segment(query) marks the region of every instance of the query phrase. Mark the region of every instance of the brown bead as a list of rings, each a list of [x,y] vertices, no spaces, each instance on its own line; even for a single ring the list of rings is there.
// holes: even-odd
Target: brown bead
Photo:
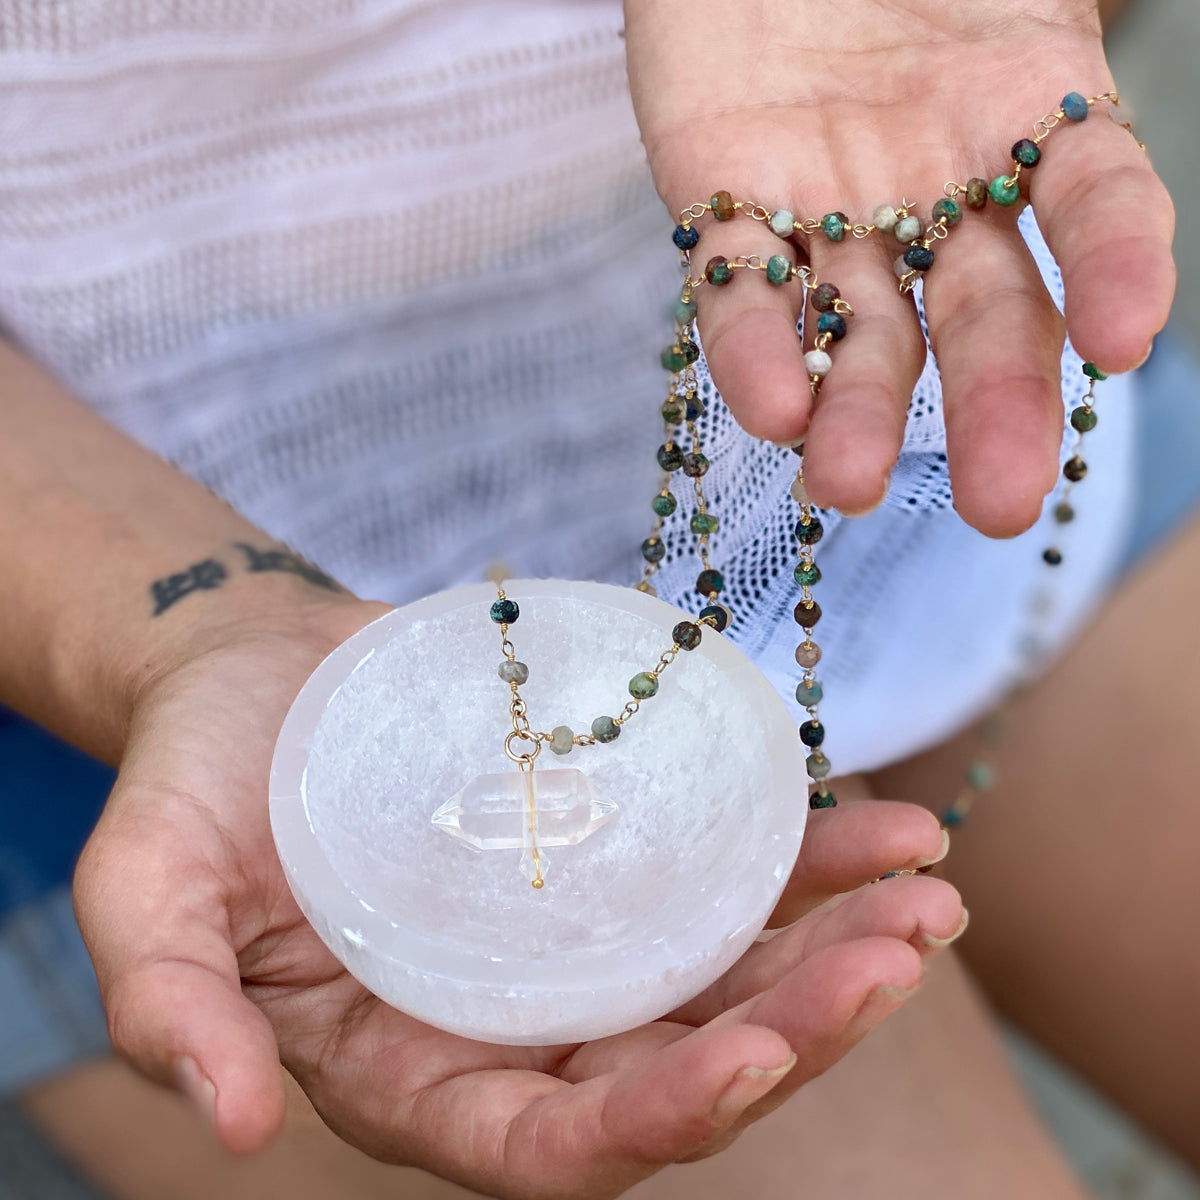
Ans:
[[[821,659],[822,654],[821,649],[817,644],[807,640],[798,645],[795,654],[797,664],[806,669],[816,666]]]
[[[727,259],[722,256],[715,256],[707,262],[704,271],[705,279],[711,284],[722,287],[732,279],[733,271]]]
[[[835,285],[828,283],[821,283],[811,292],[811,302],[814,309],[818,312],[824,313],[833,309],[835,301],[840,298],[840,291]]]
[[[1074,456],[1064,465],[1063,474],[1066,478],[1072,482],[1079,482],[1086,476],[1088,469],[1087,464],[1078,456]]]
[[[794,612],[794,620],[803,628],[810,629],[818,623],[822,615],[822,611],[816,601],[801,601],[796,606]]]
[[[728,190],[719,190],[711,197],[710,204],[716,220],[725,221],[732,219],[735,213],[734,202]]]
[[[970,208],[978,210],[986,206],[988,198],[988,183],[983,179],[975,177],[969,180],[966,186],[966,203]]]

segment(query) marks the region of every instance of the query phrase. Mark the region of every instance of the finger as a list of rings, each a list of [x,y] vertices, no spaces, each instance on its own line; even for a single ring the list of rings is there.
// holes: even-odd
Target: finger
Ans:
[[[948,459],[955,507],[966,522],[991,537],[1014,537],[1040,518],[1044,497],[1057,483],[1063,428],[1060,369],[1064,335],[1063,321],[1042,282],[1039,271],[1009,213],[990,212],[975,220],[965,221],[937,248],[938,260],[925,283],[924,294],[930,337],[941,375]]]
[[[800,856],[768,925],[775,927],[790,924],[834,895],[851,891],[893,870],[918,869],[941,861],[949,850],[949,836],[930,811],[918,805],[889,801],[841,802],[837,808],[813,811],[809,816]]]
[[[151,797],[139,804],[131,800],[122,782],[82,856],[75,880],[76,911],[98,978],[114,1047],[149,1078],[182,1089],[213,1125],[226,1149],[238,1154],[261,1150],[279,1130],[286,1110],[283,1078],[274,1038],[265,1017],[242,995],[236,954],[230,943],[224,880],[195,854],[178,850],[189,843],[186,830],[175,822],[168,840],[154,837],[154,818],[139,814],[162,812],[164,797]]]
[[[774,987],[812,956],[830,947],[867,938],[885,937],[909,944],[922,955],[945,947],[966,929],[964,910],[958,892],[944,881],[928,877],[909,876],[887,880],[862,889],[822,914],[815,914],[765,941],[755,943],[737,964],[717,983],[669,1015],[671,1020],[698,1026]]]
[[[816,234],[812,248],[813,266],[820,280],[834,284],[855,314],[845,317],[846,337],[828,347],[834,366],[822,384],[805,440],[805,482],[815,503],[853,515],[870,511],[882,502],[903,442],[909,404],[924,363],[926,346],[911,298],[901,295],[889,255],[900,243],[883,244],[879,238],[833,244]],[[810,304],[805,319],[806,339],[811,344],[820,316]]]
[[[790,444],[806,432],[811,399],[797,323],[805,291],[798,278],[774,287],[762,271],[736,270],[731,281],[723,286],[706,284],[697,290],[697,323],[707,363],[715,385],[737,421],[751,436]],[[793,263],[801,260],[795,244],[777,237],[760,222],[741,216],[727,222],[704,224],[700,243],[691,253],[693,277],[701,273],[710,258],[758,255],[763,262],[780,253]]]
[[[1104,104],[1093,106],[1082,127],[1051,134],[1051,146],[1030,177],[1030,194],[1041,230],[1063,274],[1067,328],[1073,345],[1081,355],[1111,373],[1137,367],[1148,355],[1153,338],[1166,323],[1175,289],[1175,270],[1171,250],[1175,221],[1171,199],[1134,137],[1107,118]]]

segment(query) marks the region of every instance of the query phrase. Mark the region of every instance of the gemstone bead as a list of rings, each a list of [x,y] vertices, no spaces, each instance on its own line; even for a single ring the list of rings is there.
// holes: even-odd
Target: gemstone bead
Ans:
[[[557,755],[564,755],[571,752],[574,746],[574,733],[572,729],[564,724],[554,728],[551,732],[550,749]]]
[[[1068,502],[1061,502],[1055,507],[1054,514],[1055,519],[1058,524],[1067,524],[1074,520],[1076,514],[1074,509]]]
[[[932,267],[935,255],[933,249],[918,245],[912,245],[905,253],[903,257],[906,265],[911,269],[924,272]]]
[[[699,452],[689,452],[684,455],[682,467],[684,474],[690,478],[700,478],[708,471],[710,463],[706,456]]]
[[[805,484],[798,475],[792,482],[789,489],[792,498],[800,505],[806,505],[810,503],[809,496]]]
[[[806,629],[810,629],[816,626],[822,615],[822,610],[815,600],[806,601],[802,600],[796,606],[794,610],[794,618],[797,624]]]
[[[901,218],[897,223],[894,230],[895,237],[902,243],[911,243],[921,236],[923,229],[920,219],[911,215]]]
[[[802,680],[796,687],[796,700],[805,708],[816,706],[823,698],[823,687],[819,682],[814,680],[811,684]]]
[[[833,310],[835,301],[840,298],[840,290],[834,285],[830,283],[822,283],[812,290],[811,297],[812,306],[817,312],[821,313]]]
[[[794,214],[787,210],[780,209],[772,212],[768,219],[768,225],[772,232],[782,238],[790,238],[794,231]]]
[[[966,778],[971,787],[983,791],[991,789],[995,783],[995,771],[987,761],[978,760],[969,764],[966,770]]]
[[[698,535],[713,534],[719,527],[719,518],[714,514],[707,512],[697,512],[692,517],[690,523],[691,531]]]
[[[847,328],[845,320],[841,315],[835,312],[828,312],[820,315],[817,324],[818,334],[829,334],[834,341],[841,340],[846,334]]]
[[[660,563],[664,557],[666,550],[665,544],[658,537],[652,537],[645,540],[641,545],[641,554],[648,563]]]
[[[685,396],[686,414],[687,421],[694,421],[705,414],[706,408],[704,401],[697,395],[693,393]]]
[[[499,664],[498,671],[499,678],[507,683],[521,685],[525,684],[529,677],[529,669],[527,665],[518,661],[511,661],[506,659]]]
[[[679,225],[674,229],[673,240],[676,247],[683,251],[690,251],[699,243],[699,231],[692,226]]]
[[[680,298],[675,301],[673,312],[676,322],[681,325],[687,325],[696,317],[697,305],[694,300],[684,300]]]
[[[810,516],[806,522],[803,517],[797,521],[794,532],[798,541],[806,545],[814,545],[821,541],[824,531],[822,522],[815,517]]]
[[[832,368],[832,358],[823,350],[813,350],[806,353],[805,358],[806,370],[809,376],[815,376],[819,378],[824,378]]]
[[[683,462],[683,451],[673,443],[666,443],[657,450],[657,460],[660,468],[666,472],[672,472],[679,469]]]
[[[713,568],[707,568],[699,573],[696,583],[696,591],[702,595],[707,596],[724,591],[724,579],[721,572]]]
[[[829,775],[831,768],[831,763],[825,755],[819,750],[806,758],[806,765],[808,773],[814,780],[822,780]]]
[[[1048,565],[1053,566],[1061,565],[1063,558],[1062,553],[1055,548],[1047,548],[1043,553],[1043,559]]]
[[[819,568],[815,563],[807,564],[801,562],[794,568],[794,579],[798,586],[805,587],[810,587],[818,583],[822,576]]]
[[[1087,433],[1094,429],[1098,422],[1097,415],[1093,409],[1085,405],[1073,410],[1070,418],[1073,428],[1080,433]]]
[[[489,614],[491,619],[498,624],[513,624],[519,619],[519,607],[516,602],[506,598],[502,600],[498,599],[491,605]]]
[[[688,651],[695,650],[702,642],[702,628],[691,621],[684,621],[677,624],[672,631],[672,639],[682,649]]]
[[[697,361],[700,355],[700,349],[697,343],[688,338],[680,338],[679,345],[686,363],[689,365]]]
[[[1078,456],[1074,456],[1064,465],[1063,472],[1064,476],[1072,482],[1078,482],[1085,478],[1088,470],[1087,463]]]
[[[797,664],[806,669],[810,669],[818,664],[822,655],[821,649],[817,644],[809,641],[798,644],[795,654]]]
[[[817,721],[809,721],[801,725],[799,731],[800,740],[807,746],[816,749],[823,744],[825,737],[825,728]]]
[[[989,186],[986,180],[978,177],[974,177],[968,180],[965,199],[968,207],[977,210],[985,208],[989,195]]]
[[[820,223],[822,230],[831,241],[838,242],[844,239],[849,223],[847,216],[841,212],[831,212],[823,216]]]
[[[942,813],[940,820],[941,825],[948,829],[955,828],[961,825],[965,819],[966,814],[952,808]]]
[[[704,269],[705,280],[716,286],[723,286],[731,280],[733,275],[733,270],[726,258],[722,256],[715,256],[709,260]]]
[[[664,369],[673,373],[681,371],[688,365],[687,360],[680,346],[676,344],[665,348],[660,355],[661,364]]]
[[[768,260],[766,266],[766,276],[769,283],[776,286],[786,283],[791,276],[793,265],[785,255],[773,255]]]
[[[837,803],[836,798],[833,792],[828,790],[822,793],[819,789],[811,795],[809,801],[810,810],[818,810],[832,808],[836,807]]]
[[[673,397],[662,403],[661,414],[666,424],[677,425],[685,421],[686,407],[684,401],[677,397]]]
[[[903,279],[913,271],[908,265],[903,254],[894,260],[893,267],[893,271],[898,278]]]
[[[710,204],[714,217],[720,221],[727,221],[733,218],[736,210],[733,199],[727,190],[722,189],[713,194],[710,200]]]
[[[596,741],[600,743],[609,743],[615,740],[620,734],[621,728],[611,716],[599,716],[591,724],[591,732]]]
[[[877,207],[872,216],[872,224],[882,233],[892,233],[900,219],[894,207],[890,205],[884,204]]]
[[[935,203],[932,209],[932,216],[935,221],[944,220],[946,225],[951,227],[958,224],[962,220],[963,210],[957,202],[949,198],[943,198]]]
[[[670,517],[677,509],[677,499],[671,492],[657,494],[652,501],[652,508],[656,515],[663,517]]]
[[[1085,362],[1082,369],[1087,378],[1100,382],[1108,379],[1108,375],[1100,370],[1094,362]]]
[[[1028,168],[1036,166],[1041,159],[1042,153],[1038,144],[1029,138],[1022,138],[1013,145],[1011,152],[1014,161]]]
[[[718,604],[710,604],[701,609],[698,617],[703,620],[708,620],[717,632],[723,632],[732,621],[732,613],[726,606]]]
[[[654,674],[647,672],[640,672],[630,679],[628,690],[633,698],[639,700],[649,699],[657,693],[659,686],[658,679]]]
[[[997,204],[1003,207],[1009,207],[1016,203],[1020,195],[1019,184],[1006,175],[1001,175],[994,178],[989,186],[989,196]]]
[[[1066,118],[1074,122],[1081,122],[1089,116],[1089,106],[1086,98],[1078,92],[1070,92],[1062,100],[1061,107]]]

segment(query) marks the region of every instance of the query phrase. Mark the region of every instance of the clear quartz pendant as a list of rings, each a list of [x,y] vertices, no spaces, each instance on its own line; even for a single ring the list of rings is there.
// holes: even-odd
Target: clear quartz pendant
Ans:
[[[547,863],[543,848],[579,844],[617,814],[617,806],[599,795],[588,777],[578,769],[515,770],[478,776],[436,810],[431,822],[443,831],[479,849],[522,849],[520,872],[532,882],[545,875]]]

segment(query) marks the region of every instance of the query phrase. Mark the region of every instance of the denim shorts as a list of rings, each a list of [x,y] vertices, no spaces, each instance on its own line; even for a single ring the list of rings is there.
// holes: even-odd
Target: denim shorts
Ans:
[[[0,711],[0,1095],[12,1094],[108,1049],[105,1021],[93,972],[72,913],[69,881],[74,862],[111,786],[112,773],[22,719]],[[1180,334],[1170,329],[1158,338],[1153,355],[1138,373],[1139,441],[1137,452],[1139,501],[1129,551],[1121,560],[1124,572],[1154,550],[1200,508],[1200,397],[1196,385],[1196,358]]]

